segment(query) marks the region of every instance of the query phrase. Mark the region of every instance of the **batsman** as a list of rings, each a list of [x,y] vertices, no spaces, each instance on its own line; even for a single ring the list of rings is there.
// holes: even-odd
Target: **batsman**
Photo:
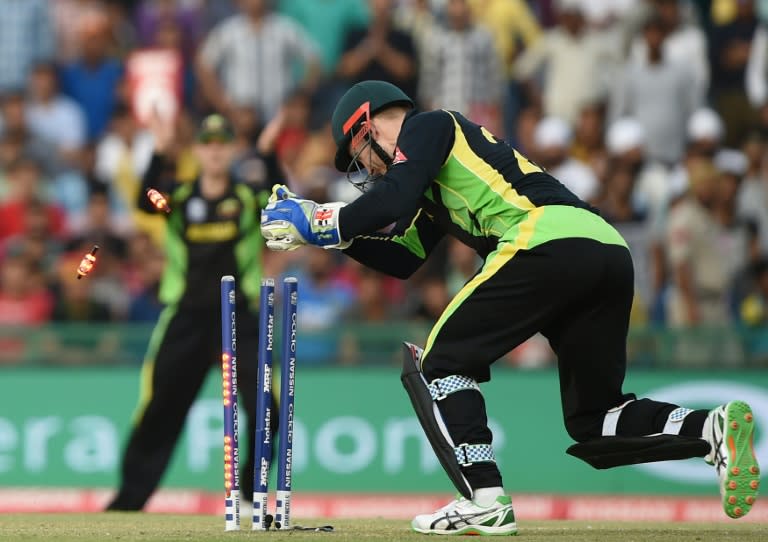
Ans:
[[[506,495],[496,462],[480,383],[489,381],[491,364],[537,332],[544,334],[557,356],[564,425],[576,443],[566,451],[599,469],[638,463],[701,457],[716,468],[725,513],[734,519],[746,515],[754,504],[759,484],[759,468],[751,445],[755,420],[748,404],[736,400],[709,410],[695,410],[625,392],[626,342],[633,291],[633,264],[625,239],[590,207],[534,162],[458,112],[443,110],[417,112],[411,99],[398,88],[383,81],[364,81],[353,86],[338,102],[331,120],[336,147],[335,166],[364,192],[353,203],[315,203],[277,186],[261,217],[261,229],[269,249],[290,251],[306,244],[338,249],[372,269],[407,280],[445,234],[471,246],[483,260],[482,266],[451,301],[428,335],[424,349],[406,343],[402,381],[431,445],[460,495],[441,509],[414,517],[411,527],[419,533],[505,535],[517,533],[511,498]],[[510,396],[507,416],[536,416],[537,405],[517,402]],[[518,434],[516,440],[529,454],[536,454],[537,435]]]

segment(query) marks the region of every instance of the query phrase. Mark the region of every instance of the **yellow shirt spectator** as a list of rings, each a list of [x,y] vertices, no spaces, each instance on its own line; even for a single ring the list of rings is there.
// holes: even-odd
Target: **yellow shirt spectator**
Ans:
[[[479,24],[484,26],[490,30],[493,36],[496,47],[507,69],[507,74],[511,75],[515,58],[519,52],[517,44],[522,43],[527,48],[540,37],[541,27],[525,1],[521,0],[469,0],[474,19]]]

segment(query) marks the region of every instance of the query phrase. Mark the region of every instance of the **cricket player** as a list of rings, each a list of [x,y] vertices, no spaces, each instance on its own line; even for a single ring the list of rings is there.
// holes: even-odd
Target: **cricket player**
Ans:
[[[198,132],[195,151],[202,172],[195,182],[180,183],[175,180],[174,167],[167,154],[173,141],[172,123],[156,117],[151,126],[156,148],[139,196],[139,208],[149,212],[157,211],[145,194],[150,187],[167,194],[170,211],[167,215],[166,248],[168,259],[160,287],[160,299],[166,305],[152,334],[142,369],[140,396],[132,430],[123,455],[120,487],[107,510],[141,510],[157,487],[168,464],[189,410],[212,366],[221,366],[220,278],[224,275],[235,275],[237,285],[239,389],[247,417],[249,459],[242,462],[241,494],[246,500],[252,497],[258,338],[258,304],[263,244],[258,225],[259,211],[266,204],[272,184],[256,185],[234,182],[231,173],[237,150],[229,123],[221,115],[211,115],[204,119]]]
[[[633,290],[633,265],[625,240],[591,208],[547,172],[485,129],[453,111],[417,112],[411,99],[395,86],[381,81],[364,81],[353,86],[338,102],[331,121],[337,149],[335,165],[342,172],[368,172],[364,179],[355,181],[365,192],[352,203],[319,203],[299,198],[282,187],[274,189],[270,204],[262,211],[261,231],[272,250],[292,250],[306,244],[338,249],[371,268],[406,280],[425,260],[442,236],[450,235],[475,249],[485,262],[449,304],[429,334],[423,349],[406,344],[402,381],[433,449],[461,496],[439,510],[414,517],[411,528],[421,533],[507,535],[517,531],[511,500],[505,493],[495,460],[483,396],[478,384],[490,380],[490,365],[538,331],[547,337],[557,357],[565,428],[576,443],[567,452],[598,468],[700,456],[713,465],[720,480],[723,509],[732,518],[744,517],[754,503],[760,476],[751,441],[755,422],[749,406],[737,400],[710,410],[695,410],[626,393],[622,388],[626,365],[626,341]],[[535,405],[521,404],[510,398],[507,416],[535,416]],[[536,454],[536,435],[520,435],[521,443]]]

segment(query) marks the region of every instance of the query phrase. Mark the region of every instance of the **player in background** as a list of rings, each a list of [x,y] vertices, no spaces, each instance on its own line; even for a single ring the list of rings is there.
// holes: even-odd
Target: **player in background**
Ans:
[[[141,510],[157,487],[167,466],[189,410],[212,366],[218,366],[221,354],[220,329],[220,278],[224,275],[235,275],[237,287],[239,388],[246,414],[250,457],[240,463],[244,466],[240,481],[243,499],[252,497],[257,371],[259,286],[261,282],[263,241],[259,229],[259,212],[266,203],[271,187],[271,180],[259,185],[234,182],[231,171],[236,157],[233,133],[224,116],[212,115],[204,119],[197,135],[195,153],[202,169],[194,182],[177,182],[168,155],[174,140],[172,124],[156,115],[152,122],[155,150],[139,195],[139,208],[148,212],[158,212],[146,194],[149,189],[156,189],[166,196],[170,211],[167,215],[166,247],[167,261],[158,294],[165,307],[152,334],[142,369],[140,393],[132,430],[123,455],[119,490],[107,510]]]
[[[406,280],[425,260],[443,235],[450,235],[475,249],[485,262],[448,305],[429,334],[423,350],[407,343],[402,382],[439,460],[462,496],[435,512],[416,516],[411,525],[417,532],[435,534],[514,534],[517,530],[511,500],[504,493],[501,474],[495,462],[484,400],[478,384],[490,380],[490,365],[538,331],[547,337],[558,359],[561,398],[566,430],[577,443],[567,450],[597,468],[700,456],[716,467],[724,510],[732,518],[744,516],[754,503],[760,475],[752,447],[754,420],[749,405],[737,400],[710,410],[695,410],[626,393],[622,388],[626,367],[626,342],[633,291],[633,263],[625,241],[598,213],[540,167],[459,112],[440,110],[419,113],[408,95],[387,82],[367,81],[354,85],[338,102],[331,122],[337,149],[335,167],[347,172],[364,193],[352,203],[319,203],[299,198],[283,187],[275,187],[270,203],[262,213],[262,233],[272,250],[292,250],[307,244],[338,249],[371,268]],[[510,396],[507,416],[536,416],[536,405],[517,402]],[[516,439],[524,453],[537,454],[537,434],[520,435]]]

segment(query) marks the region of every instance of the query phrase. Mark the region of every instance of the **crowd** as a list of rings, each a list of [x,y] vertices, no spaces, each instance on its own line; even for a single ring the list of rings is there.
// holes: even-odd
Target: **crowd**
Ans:
[[[332,167],[334,148],[328,121],[336,100],[355,81],[378,78],[395,83],[416,99],[421,109],[457,109],[520,149],[610,220],[629,241],[637,271],[633,323],[685,328],[697,326],[763,326],[768,315],[768,0],[753,0],[206,0],[0,0],[0,325],[37,325],[49,322],[155,321],[161,308],[155,296],[164,261],[162,219],[136,210],[136,196],[153,150],[152,136],[142,123],[135,81],[141,73],[132,62],[141,51],[164,51],[179,63],[175,157],[178,178],[193,180],[198,170],[190,150],[199,118],[214,111],[226,115],[233,124],[241,153],[232,174],[244,183],[287,183],[293,191],[316,200],[352,200],[357,190]],[[448,240],[408,284],[376,274],[331,251],[312,250],[266,255],[266,274],[298,274],[302,288],[302,325],[309,329],[331,328],[342,322],[435,321],[451,297],[476,270],[480,260],[463,245]],[[95,243],[101,247],[98,264],[89,280],[76,280],[76,265]]]

